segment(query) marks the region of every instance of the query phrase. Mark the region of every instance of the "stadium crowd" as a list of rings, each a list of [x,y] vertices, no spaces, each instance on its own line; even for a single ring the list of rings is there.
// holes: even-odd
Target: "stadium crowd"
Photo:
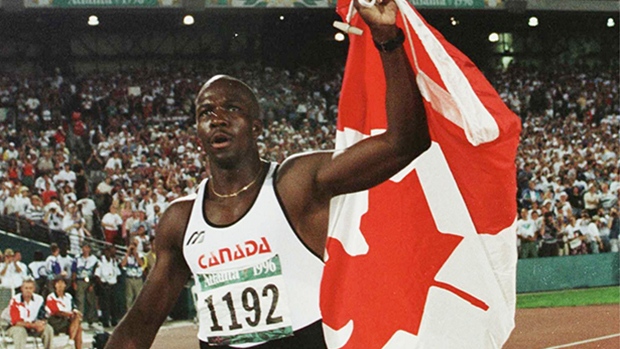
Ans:
[[[159,218],[172,200],[194,192],[198,183],[209,175],[195,132],[193,117],[193,100],[202,82],[214,74],[223,72],[240,78],[255,88],[263,111],[264,130],[259,142],[264,159],[279,161],[296,152],[334,148],[338,96],[343,71],[304,68],[297,71],[243,64],[225,68],[216,64],[203,69],[134,69],[120,73],[66,77],[59,70],[52,76],[3,75],[0,80],[0,221],[20,221],[23,230],[39,228],[53,243],[50,257],[38,251],[30,267],[18,266],[19,253],[6,249],[0,269],[1,288],[15,290],[28,275],[35,279],[44,294],[54,289],[51,281],[62,275],[70,279],[70,289],[87,324],[98,322],[97,303],[103,325],[113,325],[118,318],[107,296],[123,270],[127,308],[131,305],[155,257],[152,247]],[[618,104],[618,71],[578,72],[559,68],[549,71],[512,66],[508,70],[489,73],[489,78],[505,101],[523,120],[523,131],[517,159],[518,207],[517,237],[521,258],[617,251],[620,222],[618,217],[620,108]],[[129,247],[118,258],[113,246],[109,244],[98,257],[91,252],[90,237]]]
[[[618,251],[618,235],[620,229],[618,215],[618,193],[620,182],[618,177],[620,117],[618,101],[618,71],[579,72],[572,68],[558,66],[549,71],[543,70],[529,70],[518,67],[492,75],[491,80],[503,99],[523,120],[522,138],[517,157],[518,205],[520,209],[517,232],[521,258]]]

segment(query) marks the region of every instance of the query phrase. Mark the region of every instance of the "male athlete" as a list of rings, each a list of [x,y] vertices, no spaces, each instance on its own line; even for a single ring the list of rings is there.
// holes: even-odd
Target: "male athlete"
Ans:
[[[402,45],[404,38],[401,30],[395,26],[397,7],[391,0],[379,0],[374,7],[365,8],[355,4],[360,14],[369,26],[382,60],[387,82],[387,109],[388,127],[386,133],[365,139],[336,156],[328,152],[309,153],[289,158],[280,165],[267,163],[260,159],[256,141],[262,131],[257,100],[250,88],[239,80],[225,76],[214,76],[202,87],[196,98],[197,131],[210,163],[211,177],[200,185],[197,194],[175,201],[165,212],[157,229],[157,262],[136,302],[113,334],[107,348],[148,348],[189,277],[193,275],[195,283],[193,291],[200,323],[198,336],[201,348],[228,348],[232,347],[312,349],[325,348],[319,308],[319,287],[323,265],[322,258],[326,242],[330,199],[335,196],[368,189],[390,178],[431,145],[424,109],[414,76]]]

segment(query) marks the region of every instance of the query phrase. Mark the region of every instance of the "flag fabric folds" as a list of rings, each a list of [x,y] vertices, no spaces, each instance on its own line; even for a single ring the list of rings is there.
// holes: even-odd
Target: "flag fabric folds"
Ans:
[[[330,348],[501,348],[514,326],[516,262],[516,171],[514,162],[520,133],[520,120],[506,106],[490,84],[469,59],[450,44],[404,0],[396,0],[402,16],[397,23],[405,32],[405,46],[424,100],[432,141],[431,148],[390,180],[368,191],[336,197],[331,202],[329,233],[321,292],[321,304],[326,340]],[[364,138],[384,131],[386,127],[385,102],[385,82],[379,54],[373,44],[369,29],[358,15],[353,15],[349,24],[364,30],[363,36],[351,36],[339,108],[337,149],[345,148]],[[346,19],[350,8],[350,0],[339,1],[337,11]]]

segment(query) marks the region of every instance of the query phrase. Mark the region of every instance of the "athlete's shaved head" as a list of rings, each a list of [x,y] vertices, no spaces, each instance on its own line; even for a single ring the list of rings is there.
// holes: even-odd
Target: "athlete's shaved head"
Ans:
[[[236,78],[226,75],[219,74],[212,77],[206,82],[202,86],[197,95],[195,102],[196,107],[198,107],[205,92],[210,89],[216,87],[234,88],[236,93],[245,99],[250,103],[251,117],[258,118],[260,113],[260,108],[257,97],[251,87],[244,82]]]

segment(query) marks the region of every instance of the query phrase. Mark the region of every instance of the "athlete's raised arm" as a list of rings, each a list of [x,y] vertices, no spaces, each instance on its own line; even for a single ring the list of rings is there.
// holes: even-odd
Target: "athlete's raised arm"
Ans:
[[[183,237],[191,210],[193,200],[174,202],[164,213],[157,228],[157,240],[156,251],[157,259],[154,269],[150,272],[139,297],[115,330],[106,347],[110,349],[123,349],[146,348],[150,347],[161,325],[178,299],[180,292],[190,276],[190,271],[183,257],[182,248]]]
[[[369,26],[374,42],[384,44],[385,50],[379,50],[386,79],[387,91],[376,91],[378,94],[386,92],[386,107],[388,126],[385,133],[364,140],[347,149],[337,156],[310,156],[300,159],[292,159],[291,163],[304,163],[301,167],[313,177],[311,186],[314,197],[330,198],[337,195],[368,189],[386,180],[403,168],[430,146],[430,139],[424,107],[411,65],[402,44],[405,34],[395,25],[398,8],[392,0],[379,1],[374,7],[366,8],[356,4],[359,13]],[[282,169],[286,171],[290,164],[285,162]]]

